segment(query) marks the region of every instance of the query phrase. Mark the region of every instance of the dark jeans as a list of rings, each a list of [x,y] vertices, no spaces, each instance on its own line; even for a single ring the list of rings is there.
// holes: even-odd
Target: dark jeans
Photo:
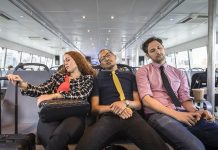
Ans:
[[[68,150],[68,144],[74,142],[78,141],[79,139],[82,135],[84,131],[85,126],[84,122],[84,118],[74,117],[70,117],[60,122],[56,122],[44,123],[40,120],[39,119],[37,131],[38,137],[41,143],[42,143],[46,150]]]
[[[164,142],[160,137],[146,122],[138,113],[134,112],[132,117],[130,118],[125,120],[111,113],[107,113],[101,116],[99,120],[92,126],[88,128],[83,136],[80,140],[78,144],[76,149],[79,150],[100,150],[104,147],[110,142],[112,137],[118,133],[122,133],[123,134],[130,140],[137,145],[140,149],[145,150],[164,150],[168,149]]]
[[[178,121],[173,118],[163,114],[157,113],[149,116],[148,123],[161,135],[162,135],[163,139],[166,139],[167,142],[174,147],[175,150],[204,150],[206,145],[206,150],[213,149],[218,149],[218,124],[216,123],[212,123],[205,121],[207,120],[202,119],[195,125],[190,127],[190,126],[184,124]]]

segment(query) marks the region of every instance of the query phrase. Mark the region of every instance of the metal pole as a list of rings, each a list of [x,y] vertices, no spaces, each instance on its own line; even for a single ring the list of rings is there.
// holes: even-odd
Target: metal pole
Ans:
[[[191,62],[190,53],[191,49],[187,51],[188,57],[188,63],[189,67],[188,70],[192,69],[191,68]]]
[[[207,69],[207,100],[211,102],[212,106],[212,114],[214,114],[215,98],[215,89],[214,91],[215,85],[215,55],[216,37],[216,2],[218,1],[214,0],[209,0],[208,3],[208,57],[207,62],[208,60]]]
[[[176,55],[177,55],[174,51],[173,55],[174,53],[175,62],[175,66],[177,69],[177,62]]]

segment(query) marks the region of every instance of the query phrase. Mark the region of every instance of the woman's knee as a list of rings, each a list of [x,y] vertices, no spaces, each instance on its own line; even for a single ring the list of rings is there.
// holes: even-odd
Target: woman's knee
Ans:
[[[59,126],[55,131],[53,134],[56,135],[67,135],[71,137],[74,136],[79,136],[83,133],[85,128],[85,124],[83,118],[75,117],[70,117],[66,119],[62,121],[62,122]]]

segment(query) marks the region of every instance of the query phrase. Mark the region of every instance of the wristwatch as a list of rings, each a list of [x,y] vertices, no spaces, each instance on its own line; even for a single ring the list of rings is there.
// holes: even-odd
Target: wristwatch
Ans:
[[[130,103],[130,101],[129,100],[125,100],[126,107],[129,107]]]

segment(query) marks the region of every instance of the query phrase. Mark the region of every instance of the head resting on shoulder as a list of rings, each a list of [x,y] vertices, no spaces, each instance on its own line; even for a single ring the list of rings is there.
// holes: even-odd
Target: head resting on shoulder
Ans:
[[[100,64],[101,67],[106,70],[116,70],[117,68],[116,60],[116,56],[111,50],[107,49],[103,49],[99,51],[98,56],[98,57]]]

